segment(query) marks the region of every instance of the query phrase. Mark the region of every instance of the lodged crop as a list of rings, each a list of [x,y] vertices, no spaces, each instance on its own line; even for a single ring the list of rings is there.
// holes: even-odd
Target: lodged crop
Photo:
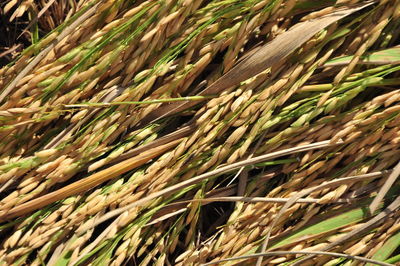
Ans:
[[[0,265],[375,265],[393,265],[400,262],[400,162],[400,0],[333,0],[325,1],[297,0],[74,0],[67,1],[9,0],[1,4],[3,20],[0,30],[9,39],[0,43],[0,101]]]

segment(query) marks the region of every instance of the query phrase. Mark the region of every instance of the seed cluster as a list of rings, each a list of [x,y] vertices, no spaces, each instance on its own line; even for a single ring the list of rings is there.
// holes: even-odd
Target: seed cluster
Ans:
[[[399,45],[400,0],[368,2],[363,1],[229,0],[222,1],[180,0],[140,1],[88,0],[75,5],[76,13],[65,16],[65,21],[22,52],[16,60],[0,70],[0,235],[0,262],[7,264],[100,264],[121,265],[131,260],[141,265],[195,265],[267,251],[328,251],[386,261],[394,250],[385,257],[380,256],[398,236],[400,214],[397,207],[367,229],[362,228],[371,218],[365,212],[400,158],[400,52]],[[299,262],[305,255],[288,254],[265,257],[257,263],[268,265]],[[305,263],[312,265],[358,262],[354,260],[323,255],[310,258]],[[398,182],[394,184],[379,207],[378,213],[386,209],[398,194]],[[359,229],[356,237],[344,242],[339,239]],[[240,259],[233,261],[254,265],[257,259]],[[216,203],[231,199],[235,204]],[[304,201],[290,200],[299,195]],[[46,203],[39,206],[38,199]]]

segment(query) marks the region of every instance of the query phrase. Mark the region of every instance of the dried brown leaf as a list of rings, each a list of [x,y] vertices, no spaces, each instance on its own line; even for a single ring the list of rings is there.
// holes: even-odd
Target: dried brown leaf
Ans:
[[[201,92],[200,95],[214,95],[219,93],[226,89],[236,85],[254,76],[279,63],[311,38],[317,33],[328,26],[349,15],[374,3],[373,0],[352,8],[343,8],[323,17],[299,23],[280,35],[270,42],[247,55],[246,54],[244,59],[239,59],[239,62],[232,69]],[[144,120],[146,122],[157,120],[184,110],[197,104],[197,102],[189,102],[175,103],[162,106],[148,115]]]
[[[66,198],[72,195],[75,195],[93,188],[102,183],[118,176],[144,164],[150,160],[162,154],[173,147],[177,145],[181,142],[181,138],[166,144],[148,150],[132,158],[114,165],[108,168],[93,174],[85,178],[75,182],[60,189],[22,204],[13,208],[6,213],[0,216],[0,221],[24,215],[30,212],[41,208],[47,205]]]

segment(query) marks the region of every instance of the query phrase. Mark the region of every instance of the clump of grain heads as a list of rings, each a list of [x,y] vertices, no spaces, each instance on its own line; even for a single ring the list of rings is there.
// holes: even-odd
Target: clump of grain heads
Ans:
[[[400,51],[399,47],[400,1],[312,1],[252,0],[205,1],[201,0],[151,1],[22,1],[20,7],[12,0],[4,7],[13,20],[27,13],[35,17],[25,32],[31,35],[31,44],[0,70],[0,233],[0,260],[1,264],[67,265],[95,264],[186,265],[217,264],[272,265],[285,263],[303,265],[377,263],[391,266],[399,261],[399,169],[396,165],[400,158]]]

